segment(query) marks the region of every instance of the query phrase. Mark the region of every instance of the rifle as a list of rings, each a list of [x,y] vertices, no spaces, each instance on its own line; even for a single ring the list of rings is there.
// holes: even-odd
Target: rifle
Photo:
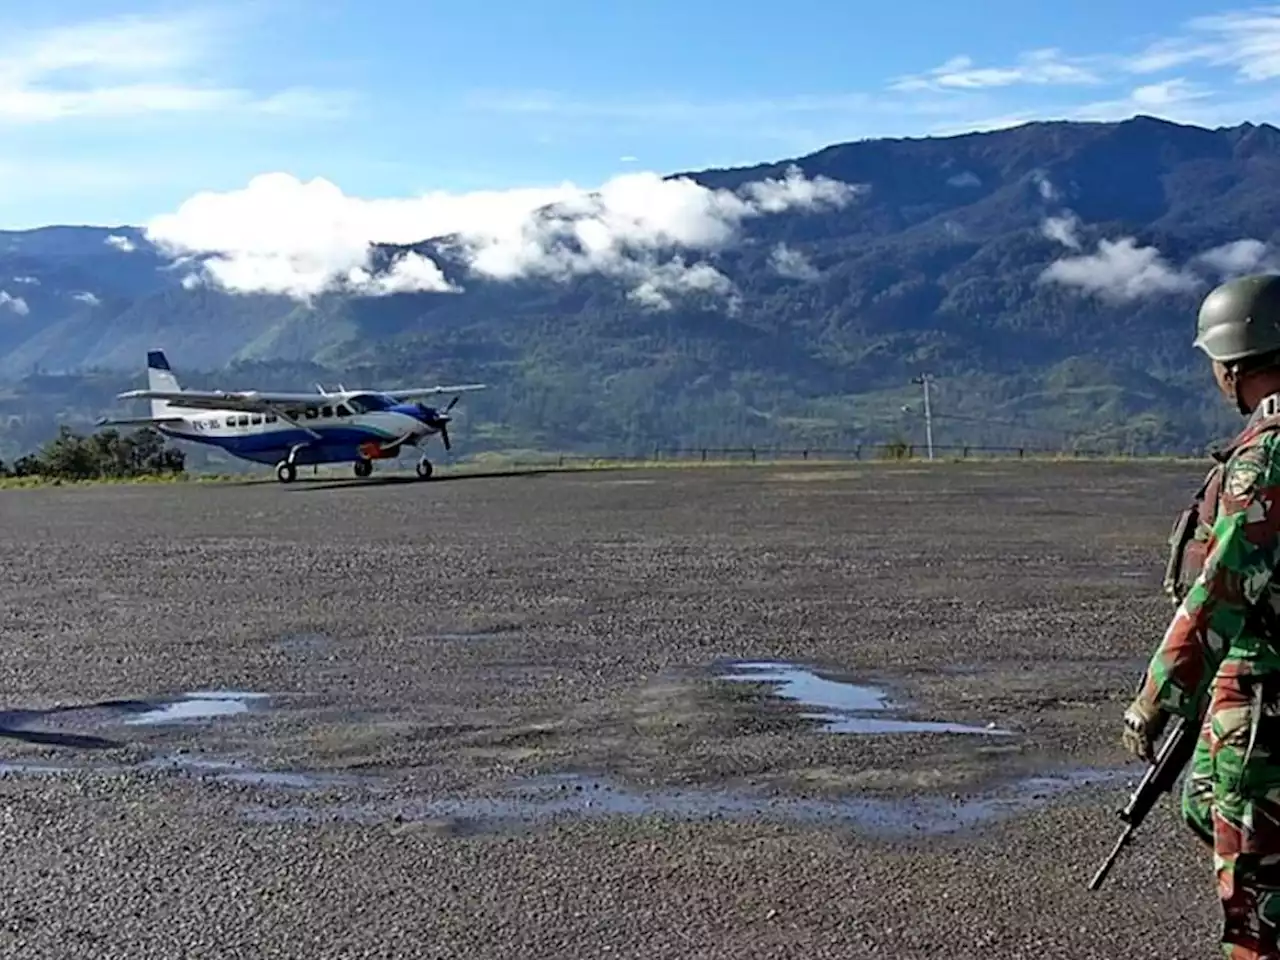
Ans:
[[[1097,890],[1123,848],[1127,845],[1160,796],[1171,789],[1194,752],[1200,724],[1188,724],[1180,718],[1174,718],[1174,726],[1164,740],[1153,762],[1148,767],[1140,783],[1131,795],[1127,804],[1118,814],[1127,825],[1108,857],[1099,868],[1089,884],[1088,889]]]

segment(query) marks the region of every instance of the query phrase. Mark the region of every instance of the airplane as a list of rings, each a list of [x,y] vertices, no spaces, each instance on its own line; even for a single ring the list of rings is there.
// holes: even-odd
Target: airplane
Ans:
[[[162,349],[147,353],[148,388],[120,393],[118,399],[150,399],[150,417],[97,420],[97,426],[118,425],[151,426],[168,437],[215,446],[245,461],[275,465],[276,478],[283,483],[295,481],[299,465],[352,462],[356,477],[370,477],[375,460],[398,457],[405,446],[420,447],[438,433],[446,451],[451,450],[448,428],[450,412],[463,393],[486,388],[484,384],[389,390],[326,390],[317,383],[317,394],[250,391],[195,391],[181,388]],[[443,410],[426,405],[418,399],[444,393],[457,394]],[[424,453],[415,465],[418,478],[428,479],[434,469]]]

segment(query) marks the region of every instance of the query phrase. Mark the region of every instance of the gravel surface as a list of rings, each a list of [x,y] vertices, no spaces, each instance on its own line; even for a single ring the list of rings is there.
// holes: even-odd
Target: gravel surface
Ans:
[[[1141,771],[1118,751],[1120,711],[1172,609],[1158,591],[1168,525],[1203,473],[1199,465],[968,464],[633,470],[437,480],[63,488],[0,492],[0,632],[6,712],[0,714],[0,818],[9,887],[0,907],[0,957],[42,957],[823,958],[1190,958],[1215,956],[1218,915],[1209,861],[1164,799],[1099,893],[1084,886],[1120,831],[1115,812]],[[823,724],[915,721],[963,723],[979,732],[832,733]],[[789,663],[800,686],[734,681],[741,660]],[[838,705],[878,708],[848,718]]]

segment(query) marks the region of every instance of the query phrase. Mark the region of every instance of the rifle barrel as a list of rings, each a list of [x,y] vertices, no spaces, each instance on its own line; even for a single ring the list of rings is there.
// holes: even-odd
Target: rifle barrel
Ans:
[[[1128,824],[1113,847],[1110,854],[1097,871],[1088,885],[1088,890],[1097,890],[1114,864],[1120,852],[1129,841],[1135,828],[1133,824]]]

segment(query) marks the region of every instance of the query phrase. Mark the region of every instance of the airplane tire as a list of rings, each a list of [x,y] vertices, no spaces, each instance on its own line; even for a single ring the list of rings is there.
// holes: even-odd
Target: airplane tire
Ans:
[[[279,482],[284,483],[290,483],[296,479],[296,466],[288,461],[282,461],[276,465],[276,475]]]
[[[416,472],[418,477],[424,480],[430,478],[433,472],[433,467],[430,461],[425,458],[419,460],[416,466]]]
[[[354,462],[353,469],[356,477],[361,478],[365,478],[370,476],[373,470],[373,465],[371,461],[367,459],[359,459]]]

